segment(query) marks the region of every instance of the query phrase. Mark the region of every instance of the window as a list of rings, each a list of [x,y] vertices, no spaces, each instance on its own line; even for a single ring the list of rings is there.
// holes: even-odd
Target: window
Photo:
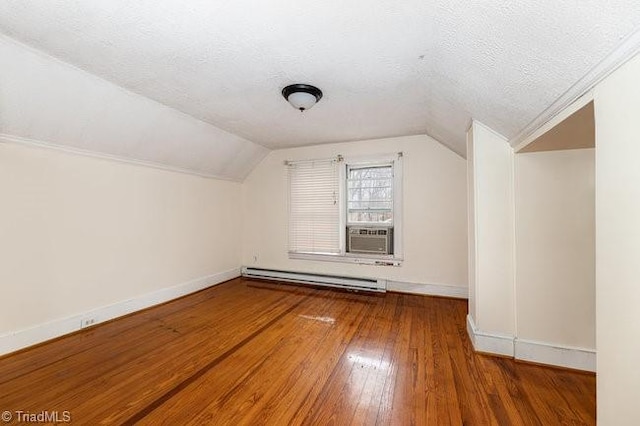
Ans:
[[[347,181],[347,224],[393,224],[393,165],[388,165],[362,166],[348,166]]]
[[[401,231],[401,154],[381,158],[369,159],[358,158],[345,159],[340,156],[333,159],[287,162],[289,187],[289,257],[307,259],[379,264],[383,259],[385,264],[398,264],[402,258]]]

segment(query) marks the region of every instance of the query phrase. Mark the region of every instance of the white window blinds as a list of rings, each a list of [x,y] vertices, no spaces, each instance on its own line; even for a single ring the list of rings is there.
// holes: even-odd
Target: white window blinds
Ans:
[[[341,253],[340,242],[340,226],[339,179],[338,159],[288,163],[289,199],[289,251],[293,253],[312,253],[337,254]]]

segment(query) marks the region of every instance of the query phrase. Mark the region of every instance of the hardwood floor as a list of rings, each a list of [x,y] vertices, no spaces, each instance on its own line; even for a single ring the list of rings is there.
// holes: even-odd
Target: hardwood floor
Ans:
[[[237,279],[184,298],[0,359],[0,411],[32,413],[68,411],[74,424],[202,424],[229,425],[254,424],[417,425],[531,425],[595,424],[595,376],[518,363],[508,359],[473,354],[465,329],[466,301],[391,293],[383,294],[352,293]]]

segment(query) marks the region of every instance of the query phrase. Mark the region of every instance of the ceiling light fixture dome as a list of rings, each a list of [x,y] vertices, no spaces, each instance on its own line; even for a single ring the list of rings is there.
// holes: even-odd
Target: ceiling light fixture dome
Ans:
[[[306,84],[292,84],[282,89],[282,95],[293,107],[301,111],[304,111],[312,107],[322,98],[323,94],[321,90],[314,86]]]

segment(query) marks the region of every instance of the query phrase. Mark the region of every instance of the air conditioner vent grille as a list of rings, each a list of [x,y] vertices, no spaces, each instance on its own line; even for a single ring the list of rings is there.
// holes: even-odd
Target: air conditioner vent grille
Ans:
[[[347,252],[352,253],[375,254],[384,254],[386,255],[393,254],[393,228],[355,227],[352,226],[347,228],[347,239],[348,241]]]

